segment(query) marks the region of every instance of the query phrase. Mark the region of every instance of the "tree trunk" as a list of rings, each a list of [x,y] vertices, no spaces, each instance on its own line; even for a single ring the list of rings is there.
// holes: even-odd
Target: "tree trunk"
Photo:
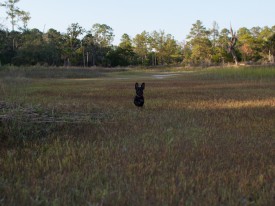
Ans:
[[[235,51],[235,47],[238,39],[235,32],[233,32],[232,26],[230,29],[231,34],[231,38],[228,44],[228,49],[232,56],[236,66],[237,64],[238,66],[238,62],[237,57]]]
[[[233,48],[231,51],[231,54],[235,63],[235,65],[238,65],[238,62],[236,54]]]

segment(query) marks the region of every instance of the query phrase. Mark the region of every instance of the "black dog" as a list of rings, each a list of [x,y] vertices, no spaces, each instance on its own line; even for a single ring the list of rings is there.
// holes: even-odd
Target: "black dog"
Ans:
[[[135,84],[136,95],[134,99],[134,104],[139,107],[142,107],[144,104],[143,90],[145,89],[145,83],[142,83],[140,87],[138,83]]]

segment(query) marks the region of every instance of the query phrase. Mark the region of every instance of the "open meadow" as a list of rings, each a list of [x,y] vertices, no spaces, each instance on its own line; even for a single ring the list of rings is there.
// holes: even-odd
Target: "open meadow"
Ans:
[[[5,68],[1,67],[0,75],[0,205],[155,205],[275,205],[275,67],[202,69],[195,71],[186,71],[179,69],[113,69],[85,69]],[[140,83],[145,82],[145,104],[143,108],[137,108],[133,103],[135,93],[134,86],[136,82]]]

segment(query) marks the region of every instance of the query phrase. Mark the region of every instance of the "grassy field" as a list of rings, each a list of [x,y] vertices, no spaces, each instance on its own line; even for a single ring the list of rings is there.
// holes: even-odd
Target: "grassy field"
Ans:
[[[14,68],[0,70],[0,205],[159,205],[275,205],[275,68],[249,68],[208,69],[197,71],[182,71],[178,69],[160,70],[117,70],[113,72],[106,70],[81,70],[80,75],[75,69],[67,70]],[[141,109],[135,107],[133,103],[135,82],[145,82],[145,106]]]

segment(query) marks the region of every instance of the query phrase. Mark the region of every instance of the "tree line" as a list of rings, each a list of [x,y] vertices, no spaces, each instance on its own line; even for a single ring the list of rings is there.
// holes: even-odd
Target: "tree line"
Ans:
[[[28,22],[31,18],[29,12],[22,11],[16,5],[20,0],[6,0],[6,2],[0,4],[0,6],[6,9],[6,16],[10,21],[12,28],[11,32],[0,23],[0,65],[15,65],[19,66],[24,65],[73,66],[81,66],[85,67],[96,66],[112,67],[119,66],[141,65],[146,66],[169,65],[176,65],[180,64],[193,66],[202,65],[218,65],[226,63],[250,62],[257,63],[274,63],[275,49],[275,26],[271,27],[254,27],[250,29],[243,27],[234,32],[232,28],[224,28],[220,30],[217,21],[213,23],[212,28],[206,28],[199,19],[195,22],[184,42],[177,42],[172,35],[167,33],[163,30],[150,32],[144,31],[136,35],[132,38],[127,33],[123,34],[118,45],[113,45],[114,36],[114,32],[112,28],[105,24],[94,24],[88,31],[76,22],[68,26],[66,33],[62,33],[52,28],[45,32],[35,28],[31,29],[28,28]]]

